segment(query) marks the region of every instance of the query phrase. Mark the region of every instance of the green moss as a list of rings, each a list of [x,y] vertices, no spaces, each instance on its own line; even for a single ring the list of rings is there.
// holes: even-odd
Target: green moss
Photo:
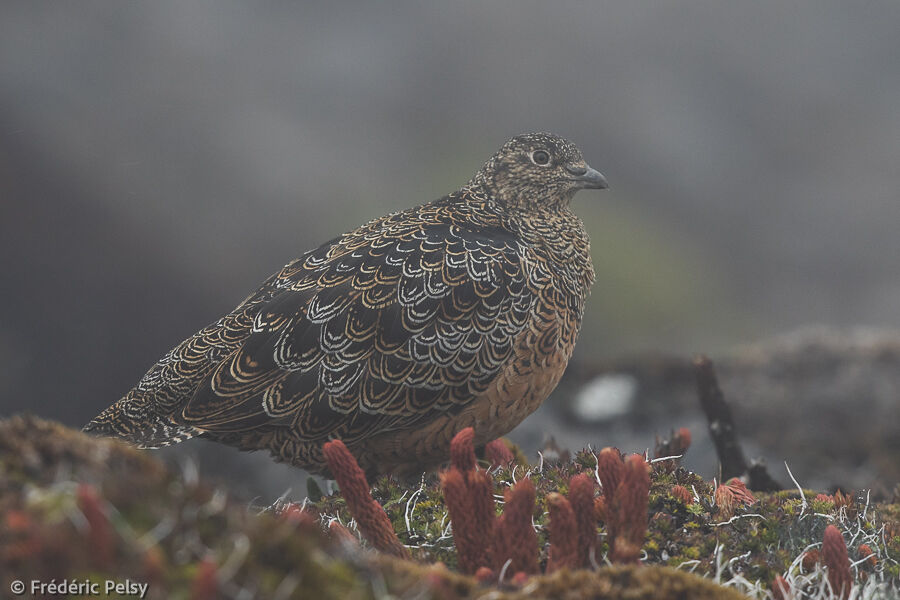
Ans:
[[[781,510],[786,514],[791,516],[799,514],[800,510],[802,506],[802,501],[798,499],[789,499],[784,502],[781,506]]]
[[[822,513],[827,513],[831,512],[834,508],[834,502],[830,501],[821,500],[817,500],[813,499],[810,503],[810,508],[813,512]]]

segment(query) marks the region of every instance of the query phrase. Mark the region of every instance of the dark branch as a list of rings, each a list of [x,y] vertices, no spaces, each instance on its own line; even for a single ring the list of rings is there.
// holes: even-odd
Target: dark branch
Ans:
[[[710,434],[714,442],[721,467],[721,480],[726,481],[734,477],[745,479],[750,490],[772,491],[784,488],[769,475],[763,462],[754,461],[749,467],[738,440],[731,409],[725,399],[717,380],[712,361],[707,357],[702,355],[695,358],[694,363],[697,387],[700,403],[708,421]]]

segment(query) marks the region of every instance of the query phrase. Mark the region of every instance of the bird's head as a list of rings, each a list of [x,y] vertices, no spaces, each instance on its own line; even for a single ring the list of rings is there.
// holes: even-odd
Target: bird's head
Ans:
[[[547,133],[531,133],[517,136],[509,140],[484,165],[470,183],[483,187],[490,197],[511,207],[532,208],[565,206],[579,189],[606,189],[608,185],[603,175],[586,164],[579,149],[572,143],[556,135]]]

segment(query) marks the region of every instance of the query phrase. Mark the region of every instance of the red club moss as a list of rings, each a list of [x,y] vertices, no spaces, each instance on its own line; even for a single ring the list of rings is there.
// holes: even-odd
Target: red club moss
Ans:
[[[485,540],[485,531],[490,531],[492,527],[493,515],[490,516],[490,523],[480,523],[474,514],[472,498],[469,493],[464,474],[457,468],[453,467],[440,474],[441,485],[452,524],[454,541],[457,550],[458,566],[463,573],[474,573],[479,567],[484,566],[489,562],[488,548],[490,547],[489,540]]]
[[[492,467],[497,467],[506,466],[515,460],[513,454],[502,439],[497,439],[488,443],[485,447],[485,456],[491,463]]]
[[[451,461],[453,465],[450,469],[441,473],[440,478],[452,525],[460,570],[465,573],[475,573],[478,568],[492,564],[493,535],[495,523],[495,516],[493,494],[493,481],[487,473],[477,469],[473,445],[474,430],[470,427],[458,432],[451,442]]]
[[[877,566],[878,560],[870,546],[866,544],[861,544],[858,549],[859,554],[861,558],[866,558],[869,565],[873,567]]]
[[[482,584],[488,584],[493,583],[496,577],[493,570],[487,567],[483,566],[477,569],[474,575],[477,580]]]
[[[594,492],[595,486],[593,478],[585,473],[571,477],[569,484],[568,500],[574,512],[578,538],[576,567],[588,567],[590,563],[590,550],[595,547],[597,536],[597,522],[594,509]]]
[[[790,585],[781,575],[775,577],[772,586],[772,594],[774,600],[791,600],[793,596]]]
[[[681,427],[676,433],[673,440],[673,448],[677,449],[677,454],[683,455],[689,448],[692,441],[691,431],[687,428]]]
[[[512,572],[538,573],[538,553],[537,536],[532,524],[532,514],[535,503],[535,488],[529,478],[523,478],[505,493],[505,504],[503,513],[496,523],[495,532],[494,562],[499,569],[509,559],[513,559],[508,569]]]
[[[340,490],[364,537],[379,551],[399,557],[409,558],[407,550],[400,542],[383,508],[371,496],[370,489],[363,472],[355,459],[341,440],[335,440],[324,444],[323,453],[332,474],[338,482]]]
[[[103,506],[103,501],[95,488],[88,484],[80,484],[76,491],[78,507],[84,515],[89,525],[89,537],[93,551],[92,556],[100,566],[108,567],[112,564],[115,542],[113,535],[113,530]]]
[[[606,447],[597,455],[597,463],[598,475],[601,483],[603,494],[610,499],[617,488],[621,479],[624,466],[621,455],[616,448]]]
[[[801,560],[801,564],[803,571],[808,573],[815,569],[817,563],[819,563],[821,559],[821,554],[819,550],[815,549],[811,549],[804,553]]]
[[[218,598],[218,583],[216,578],[217,566],[213,560],[209,559],[205,559],[199,563],[198,568],[191,585],[191,600],[213,600]]]
[[[573,569],[579,567],[578,544],[578,532],[575,514],[569,501],[558,493],[549,493],[546,498],[550,515],[549,532],[550,547],[546,572],[551,573],[562,568]]]
[[[843,600],[846,600],[849,596],[853,581],[846,544],[839,530],[833,525],[829,525],[825,530],[823,539],[822,554],[823,561],[828,570],[828,578],[833,593]]]
[[[474,430],[471,426],[458,432],[451,441],[451,448],[450,452],[451,458],[451,464],[462,472],[470,471],[475,469],[476,461],[473,444]]]
[[[611,539],[610,557],[613,562],[626,563],[637,563],[646,533],[648,522],[649,488],[650,484],[649,473],[649,466],[641,455],[634,454],[625,459],[621,482],[614,494],[612,504],[608,509],[609,516],[607,525]]]
[[[358,546],[358,540],[346,527],[336,520],[334,520],[329,525],[329,532],[332,538],[339,541],[341,543],[351,547]]]
[[[302,526],[316,526],[318,522],[317,515],[295,503],[288,503],[282,510],[279,515],[284,520]]]

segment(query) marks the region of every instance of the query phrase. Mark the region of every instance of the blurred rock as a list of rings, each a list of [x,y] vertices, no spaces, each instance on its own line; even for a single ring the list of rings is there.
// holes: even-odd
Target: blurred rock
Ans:
[[[900,332],[854,329],[811,328],[794,332],[712,357],[722,389],[734,412],[738,433],[748,458],[760,456],[768,460],[770,472],[778,479],[788,480],[782,463],[786,460],[801,484],[808,487],[853,489],[872,488],[884,498],[900,477]],[[554,397],[541,408],[542,418],[527,421],[509,437],[526,447],[531,447],[537,432],[554,435],[561,445],[577,448],[591,441],[597,447],[616,445],[633,452],[647,445],[653,434],[665,435],[673,428],[688,426],[695,440],[684,461],[689,467],[709,476],[715,476],[715,455],[699,405],[691,362],[685,358],[654,356],[571,366]],[[592,420],[579,408],[578,392],[608,377],[631,377],[637,383],[633,406],[625,417],[610,421],[603,417]]]

